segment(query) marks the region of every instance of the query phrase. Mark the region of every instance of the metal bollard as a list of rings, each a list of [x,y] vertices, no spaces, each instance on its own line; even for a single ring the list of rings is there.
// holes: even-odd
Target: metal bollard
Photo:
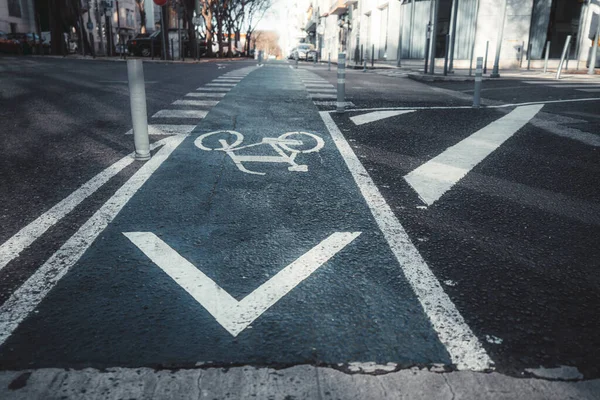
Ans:
[[[531,62],[531,58],[532,44],[530,43],[528,44],[527,57],[527,70],[530,70]]]
[[[483,67],[483,74],[486,74],[487,72],[488,55],[489,47],[489,41],[487,41],[486,44],[485,57]]]
[[[331,53],[328,53],[328,71],[331,71]]]
[[[561,58],[558,69],[556,74],[555,79],[559,80],[561,76],[562,70],[567,53],[570,46],[570,44],[572,36],[568,35],[566,39]]]
[[[295,56],[295,69],[298,69],[299,61],[299,57],[297,53]]]
[[[127,62],[127,68],[130,98],[130,102],[134,136],[135,160],[146,160],[150,159],[150,153],[147,116],[146,99],[144,77],[142,60],[138,59],[129,59]]]
[[[592,46],[591,57],[587,74],[590,75],[594,75],[595,73],[596,62],[597,56],[598,47],[598,43],[600,36],[600,23],[598,23],[597,30],[595,34]]]
[[[364,59],[363,64],[363,72],[366,72],[367,70],[367,61],[368,60]]]
[[[570,42],[567,50],[565,66],[565,70],[568,71],[568,67],[570,59],[570,53],[572,45],[572,42]]]
[[[317,55],[316,52],[313,58],[313,67],[316,67],[317,63]]]
[[[483,58],[478,56],[477,61],[475,76],[475,82],[473,102],[473,108],[480,108],[481,98],[482,75]]]
[[[550,49],[551,41],[548,41],[546,45],[545,55],[545,59],[543,73],[547,73],[548,64]]]
[[[338,68],[337,91],[337,106],[336,113],[340,114],[345,112],[345,72],[346,56],[343,52],[338,55]]]

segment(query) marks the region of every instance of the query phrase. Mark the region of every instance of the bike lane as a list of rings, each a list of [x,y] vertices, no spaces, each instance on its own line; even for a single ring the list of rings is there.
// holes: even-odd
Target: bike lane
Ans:
[[[245,365],[345,364],[355,362],[395,363],[401,366],[438,363],[451,364],[450,357],[419,302],[322,120],[303,88],[299,74],[287,68],[267,66],[256,70],[238,84],[154,173],[51,292],[0,347],[1,368],[152,366]],[[233,131],[244,137],[240,146],[265,143],[228,153],[217,149],[233,143],[231,134],[203,136],[213,131]],[[295,154],[290,149],[310,150],[297,153],[293,162],[235,162],[232,153],[273,161]],[[291,134],[278,139],[287,132],[306,132],[312,135]]]

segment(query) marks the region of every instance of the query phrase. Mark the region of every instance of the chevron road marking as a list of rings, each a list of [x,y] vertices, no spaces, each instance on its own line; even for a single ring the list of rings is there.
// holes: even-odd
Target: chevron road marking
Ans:
[[[234,338],[267,310],[276,303],[315,271],[359,236],[362,232],[336,232],[286,267],[239,302],[205,274],[175,251],[154,234],[149,232],[122,233],[160,268],[187,292],[211,314]]]

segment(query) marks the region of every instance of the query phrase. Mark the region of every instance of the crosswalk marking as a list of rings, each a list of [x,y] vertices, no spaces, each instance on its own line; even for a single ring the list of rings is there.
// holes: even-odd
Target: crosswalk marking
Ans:
[[[233,87],[237,85],[234,83],[207,83],[206,86],[209,87]]]
[[[221,87],[200,87],[196,90],[198,91],[213,92],[227,92],[231,90],[231,88]]]
[[[148,125],[148,135],[166,135],[187,134],[191,133],[195,126],[196,125],[152,125]],[[133,134],[133,129],[132,129],[125,133],[129,135]]]
[[[186,97],[208,98],[220,98],[225,97],[226,93],[218,93],[212,92],[208,93],[198,92],[194,92],[186,94]]]
[[[309,94],[310,98],[315,99],[335,99],[337,98],[337,94],[321,93]]]
[[[330,92],[334,92],[337,90],[332,86],[328,88],[307,88],[307,91],[310,93]]]
[[[200,119],[205,118],[209,111],[204,110],[161,110],[152,116],[152,118],[193,118]]]
[[[216,105],[220,102],[216,100],[178,100],[172,103],[174,105],[197,106],[214,106]]]
[[[600,88],[596,88],[594,89],[577,89],[580,91],[592,93],[595,93],[600,92]]]
[[[460,180],[473,168],[482,161],[532,119],[544,106],[536,105],[518,107],[510,113],[473,134],[408,174],[404,178],[426,204],[430,206],[437,201],[440,197]]]

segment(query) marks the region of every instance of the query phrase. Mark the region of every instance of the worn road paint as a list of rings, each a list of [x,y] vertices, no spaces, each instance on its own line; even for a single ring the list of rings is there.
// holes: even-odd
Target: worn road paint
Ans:
[[[437,279],[410,239],[407,233],[381,194],[373,181],[334,122],[329,112],[322,111],[320,114],[336,145],[351,173],[380,229],[384,235],[406,278],[411,286],[437,334],[457,368],[479,371],[486,370],[493,368],[493,362],[489,357],[478,339],[473,333],[456,307],[445,292]]]
[[[356,125],[361,125],[373,122],[392,117],[405,114],[414,112],[416,110],[398,110],[396,111],[377,111],[359,115],[358,116],[350,117],[350,120]]]
[[[175,105],[194,106],[211,106],[209,107],[216,106],[219,102],[220,101],[211,100],[177,100],[171,104]]]
[[[149,258],[207,310],[234,338],[266,311],[325,263],[359,236],[362,232],[338,232],[333,234],[289,265],[240,301],[235,299],[215,282],[170,247],[154,234],[149,232],[122,233]]]
[[[236,83],[207,83],[206,86],[209,87],[233,87],[237,85]]]
[[[225,97],[227,93],[212,93],[214,92],[208,93],[201,93],[194,92],[186,94],[186,97],[206,98],[221,98]]]
[[[161,110],[152,116],[152,118],[193,118],[200,119],[205,118],[209,111],[204,110]]]
[[[164,139],[164,146],[148,161],[87,221],[78,230],[73,236],[69,239],[18,289],[11,296],[0,308],[0,344],[1,346],[27,316],[33,311],[50,291],[80,258],[99,235],[116,216],[133,196],[181,143],[186,136],[180,135]]]
[[[187,134],[191,133],[195,127],[195,125],[148,125],[148,135],[166,135]],[[125,133],[132,136],[133,133],[133,129],[132,129]]]
[[[503,117],[493,122],[419,167],[405,176],[404,178],[426,204],[430,206],[469,172],[473,168],[482,161],[532,119],[542,109],[543,105],[519,107]]]

